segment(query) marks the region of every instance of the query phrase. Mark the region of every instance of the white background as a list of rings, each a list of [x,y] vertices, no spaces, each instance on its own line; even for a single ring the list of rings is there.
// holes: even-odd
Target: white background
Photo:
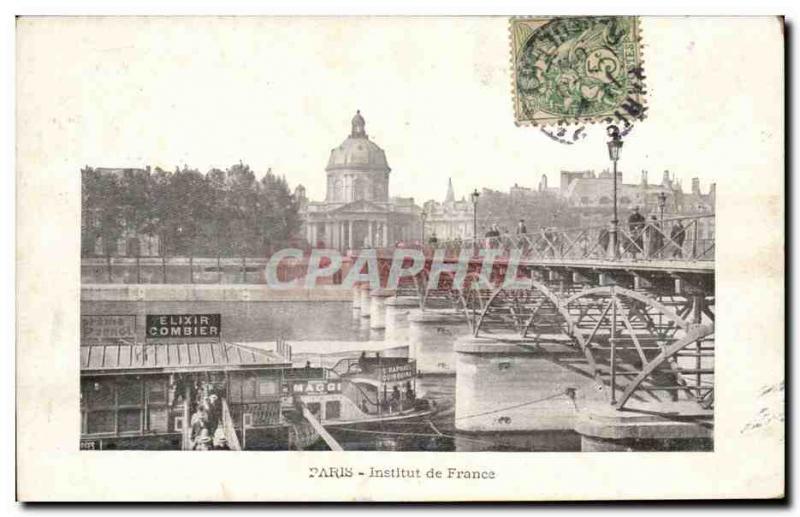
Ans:
[[[160,2],[128,4],[115,4],[108,2],[73,2],[67,10],[57,2],[13,2],[3,7],[2,37],[0,41],[2,73],[2,111],[0,115],[0,129],[2,133],[0,156],[4,166],[0,175],[0,228],[4,253],[2,274],[0,283],[5,289],[0,308],[0,328],[6,338],[3,342],[10,352],[4,356],[2,378],[6,380],[2,396],[4,420],[3,429],[2,479],[0,483],[4,500],[18,512],[19,507],[12,504],[14,480],[14,432],[12,416],[14,412],[14,366],[13,350],[15,321],[14,316],[14,173],[14,14],[283,14],[294,13],[325,14],[557,14],[787,14],[787,22],[792,26],[798,9],[789,2],[706,2],[701,8],[694,2],[672,2],[668,10],[664,7],[645,6],[638,2],[615,2],[612,9],[598,11],[598,2],[562,2],[550,5],[550,10],[528,7],[518,2],[463,2],[451,5],[445,2],[382,2],[379,8],[366,2],[343,2],[338,6],[332,6],[330,2],[277,2],[270,10],[250,2],[231,2],[223,4],[194,1],[190,7],[177,2]],[[324,164],[325,150],[321,149],[319,161]],[[206,163],[190,163],[188,165],[206,168]],[[796,64],[797,56],[792,54],[790,67]],[[792,135],[791,146],[797,140],[796,135]],[[16,239],[23,240],[25,235],[17,235]],[[724,48],[719,48],[720,55],[724,56]],[[387,149],[388,143],[379,142]],[[168,167],[175,164],[163,164]]]

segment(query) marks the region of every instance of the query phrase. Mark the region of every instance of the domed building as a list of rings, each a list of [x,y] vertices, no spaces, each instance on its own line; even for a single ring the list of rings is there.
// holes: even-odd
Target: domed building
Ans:
[[[341,250],[369,247],[388,247],[400,242],[411,242],[419,239],[421,209],[414,204],[413,198],[390,198],[389,191],[390,168],[384,150],[368,138],[363,117],[358,110],[351,122],[351,133],[341,144],[331,150],[326,170],[326,196],[324,202],[306,202],[302,211],[306,240],[315,247],[326,247]]]

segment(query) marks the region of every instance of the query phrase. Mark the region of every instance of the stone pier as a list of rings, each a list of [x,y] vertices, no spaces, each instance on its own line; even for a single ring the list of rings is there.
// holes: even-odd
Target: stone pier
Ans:
[[[607,403],[593,405],[582,412],[576,422],[575,431],[581,435],[581,450],[585,452],[642,451],[650,451],[713,450],[713,410],[701,410],[698,405],[692,402],[662,402],[651,407],[638,406],[618,410]]]
[[[361,305],[361,289],[358,287],[354,287],[352,293],[352,306],[354,311],[360,311]]]
[[[394,296],[395,292],[391,290],[381,288],[370,291],[370,328],[376,330],[383,330],[385,327],[385,317],[386,311],[385,304],[387,299]]]
[[[363,284],[359,287],[360,295],[360,317],[365,318],[371,318],[371,305],[370,292],[371,290],[369,284]]]
[[[385,313],[384,340],[391,346],[400,346],[408,344],[408,315],[410,310],[419,309],[419,298],[410,296],[396,296],[385,299]]]
[[[558,431],[574,429],[579,411],[588,404],[605,399],[605,394],[590,374],[577,367],[583,360],[583,354],[564,343],[559,343],[557,335],[552,337],[552,342],[538,343],[512,335],[494,335],[490,337],[462,337],[455,343],[457,386],[455,413],[455,428],[461,431],[480,432]]]
[[[451,375],[456,374],[454,344],[458,337],[469,333],[469,328],[462,314],[449,310],[421,310],[417,309],[409,312],[408,317],[408,335],[409,357],[417,361],[417,370],[423,374],[446,374]]]

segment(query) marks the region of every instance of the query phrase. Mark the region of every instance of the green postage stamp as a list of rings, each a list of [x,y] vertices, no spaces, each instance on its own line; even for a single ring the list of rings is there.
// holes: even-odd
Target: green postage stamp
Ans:
[[[518,125],[548,125],[602,122],[613,122],[628,126],[635,120],[643,119],[646,111],[644,82],[638,18],[634,16],[611,16],[601,17],[586,16],[582,17],[530,17],[510,19],[515,121]]]

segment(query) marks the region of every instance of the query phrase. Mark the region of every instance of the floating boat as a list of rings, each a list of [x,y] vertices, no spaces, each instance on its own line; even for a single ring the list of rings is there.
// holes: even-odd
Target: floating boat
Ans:
[[[436,411],[435,405],[416,396],[416,363],[402,357],[361,356],[343,359],[331,367],[293,365],[291,357],[291,347],[279,341],[272,351],[242,343],[183,343],[81,345],[81,450],[123,449],[247,449],[270,450],[306,449],[323,440],[333,449],[335,440],[325,429],[355,429],[401,422],[424,421]],[[198,429],[208,424],[214,431],[199,434]]]

